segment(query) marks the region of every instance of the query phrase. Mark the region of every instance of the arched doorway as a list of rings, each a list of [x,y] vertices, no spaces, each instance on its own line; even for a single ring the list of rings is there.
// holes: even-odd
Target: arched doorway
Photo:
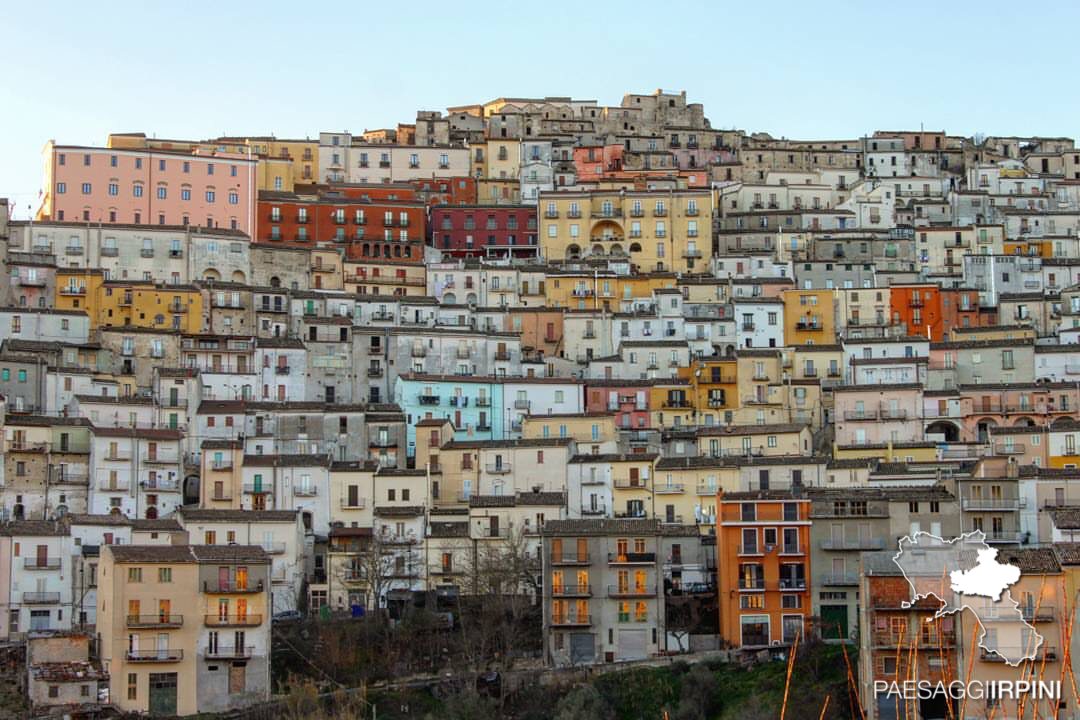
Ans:
[[[146,509],[145,515],[146,519],[158,519],[158,512],[156,507],[151,506]]]
[[[960,432],[958,427],[952,422],[938,420],[928,425],[925,431],[927,435],[942,435],[945,442],[955,442],[959,440]]]
[[[977,430],[977,441],[982,443],[989,442],[990,429],[997,427],[997,422],[991,418],[983,418],[977,422],[976,428]]]

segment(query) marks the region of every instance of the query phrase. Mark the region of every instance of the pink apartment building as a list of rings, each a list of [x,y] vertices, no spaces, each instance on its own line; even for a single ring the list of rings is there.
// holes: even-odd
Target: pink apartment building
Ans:
[[[55,145],[51,140],[45,148],[45,184],[38,219],[76,222],[195,226],[234,229],[250,235],[254,226],[257,159],[235,154],[209,154],[143,149],[139,150]]]

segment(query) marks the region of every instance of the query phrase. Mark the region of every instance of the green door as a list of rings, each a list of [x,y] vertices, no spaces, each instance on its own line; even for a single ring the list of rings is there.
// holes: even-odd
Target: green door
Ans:
[[[823,605],[821,608],[821,634],[824,639],[845,640],[848,638],[848,609],[846,605]]]
[[[166,716],[175,716],[177,712],[177,673],[150,673],[150,682],[149,710],[151,715]]]

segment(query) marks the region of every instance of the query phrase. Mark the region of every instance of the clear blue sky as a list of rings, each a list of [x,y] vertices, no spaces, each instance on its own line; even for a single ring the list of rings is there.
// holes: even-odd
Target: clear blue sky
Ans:
[[[686,90],[691,101],[703,103],[713,126],[804,138],[856,137],[871,130],[924,127],[959,133],[1076,135],[1080,116],[1075,35],[1080,5],[936,2],[868,3],[671,2],[475,3],[259,3],[73,2],[9,2],[0,16],[5,62],[0,88],[0,194],[16,201],[20,218],[41,189],[41,147],[50,137],[64,143],[102,145],[108,132],[141,131],[161,137],[202,138],[223,133],[313,137],[321,130],[359,131],[414,120],[416,109],[438,109],[502,96],[567,95],[617,105],[624,93]]]

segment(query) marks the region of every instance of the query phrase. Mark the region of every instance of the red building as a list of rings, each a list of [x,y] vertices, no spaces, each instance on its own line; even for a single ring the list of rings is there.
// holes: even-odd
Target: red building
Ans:
[[[333,245],[344,247],[347,259],[378,259],[422,263],[424,258],[424,238],[426,234],[427,208],[416,199],[412,187],[350,186],[331,189],[320,187],[309,193],[260,192],[256,216],[256,242],[301,247]],[[398,192],[407,199],[399,199]]]
[[[477,190],[476,179],[469,177],[453,177],[415,180],[411,182],[418,200],[425,203],[429,208],[438,205],[475,205],[477,201]]]
[[[616,416],[616,423],[619,428],[625,429],[644,430],[650,427],[650,399],[653,383],[649,381],[609,379],[586,380],[585,396],[587,412],[613,412]]]
[[[890,300],[892,320],[893,324],[903,324],[906,329],[906,335],[924,337],[936,342],[942,341],[945,328],[942,316],[942,299],[940,289],[937,285],[893,285],[890,289]]]
[[[973,289],[949,288],[943,288],[939,291],[941,299],[942,335],[945,342],[956,338],[951,335],[954,328],[970,328],[994,326],[997,322],[997,313],[995,308],[980,307],[978,291]]]
[[[537,208],[531,205],[474,205],[468,206],[438,205],[431,209],[432,246],[451,257],[534,257],[538,255],[537,228]]]

